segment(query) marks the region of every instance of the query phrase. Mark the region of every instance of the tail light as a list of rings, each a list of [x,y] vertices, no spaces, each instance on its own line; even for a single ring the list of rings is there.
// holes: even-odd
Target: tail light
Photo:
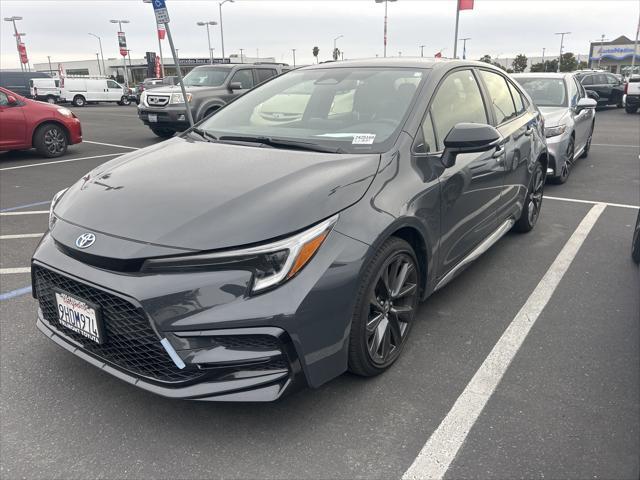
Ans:
[[[627,82],[629,81],[625,82],[624,87],[624,94],[627,94],[628,90],[628,88],[629,82]]]

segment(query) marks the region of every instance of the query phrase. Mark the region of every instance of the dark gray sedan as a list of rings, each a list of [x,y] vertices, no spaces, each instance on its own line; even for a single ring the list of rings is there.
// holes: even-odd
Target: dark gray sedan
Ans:
[[[419,302],[446,284],[510,230],[531,231],[539,216],[548,161],[541,116],[525,92],[500,70],[479,62],[378,59],[315,65],[288,73],[251,91],[176,138],[117,158],[99,167],[56,196],[51,206],[50,229],[32,257],[33,292],[39,303],[37,327],[53,341],[92,364],[140,388],[172,398],[232,401],[267,401],[304,386],[317,387],[348,370],[363,376],[379,375],[397,360],[407,342]]]

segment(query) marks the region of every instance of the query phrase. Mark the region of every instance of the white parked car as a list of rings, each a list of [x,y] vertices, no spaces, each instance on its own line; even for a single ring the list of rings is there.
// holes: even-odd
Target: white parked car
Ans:
[[[29,80],[30,93],[32,98],[54,104],[61,100],[62,96],[60,85],[60,80],[52,78],[33,78]]]
[[[63,79],[62,91],[61,95],[64,100],[69,101],[75,106],[80,107],[84,106],[89,102],[115,102],[121,105],[129,105],[130,101],[127,88],[121,85],[114,80],[102,78],[77,78],[68,77]]]

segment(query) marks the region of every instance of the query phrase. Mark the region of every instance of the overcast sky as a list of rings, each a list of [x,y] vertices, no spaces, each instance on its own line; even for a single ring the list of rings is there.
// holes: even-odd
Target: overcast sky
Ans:
[[[345,35],[337,43],[347,58],[382,56],[384,5],[370,0],[238,0],[223,6],[225,54],[239,53],[239,48],[244,48],[245,55],[271,56],[292,64],[291,49],[296,48],[297,64],[312,63],[312,46],[319,46],[321,60],[330,57],[334,36]],[[612,39],[622,34],[634,39],[640,6],[640,0],[475,0],[475,10],[461,11],[459,37],[471,37],[467,45],[467,58],[476,59],[485,54],[503,57],[524,53],[530,56],[540,56],[544,46],[548,55],[558,55],[559,39],[553,32],[572,31],[565,39],[565,50],[580,54],[588,53],[589,41],[597,39],[603,34]],[[102,37],[105,59],[118,55],[117,26],[109,23],[109,19],[126,18],[132,22],[125,27],[128,44],[134,58],[142,57],[145,51],[157,51],[152,7],[141,0],[1,0],[0,15],[4,17],[16,15],[24,18],[19,24],[32,63],[46,62],[49,54],[53,63],[94,58],[98,49],[97,40],[87,35],[89,31]],[[389,26],[388,55],[416,56],[420,53],[419,45],[425,44],[425,57],[443,49],[444,56],[452,56],[456,5],[454,0],[400,0],[389,4]],[[196,25],[196,21],[218,20],[218,2],[213,0],[167,0],[174,40],[181,57],[207,57],[206,30]],[[1,25],[0,68],[19,68],[11,24],[3,21]],[[220,56],[220,30],[214,26],[212,41],[216,56]],[[170,52],[166,43],[165,55]]]

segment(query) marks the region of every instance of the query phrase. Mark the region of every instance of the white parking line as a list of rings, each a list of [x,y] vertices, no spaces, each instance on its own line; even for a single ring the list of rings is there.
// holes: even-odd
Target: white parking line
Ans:
[[[599,203],[592,207],[576,229],[518,313],[493,348],[446,416],[428,440],[413,463],[403,476],[403,480],[414,479],[442,479],[459,451],[469,433],[537,319],[545,307],[576,256],[584,241],[607,205]]]
[[[28,215],[45,214],[49,214],[49,210],[41,210],[37,211],[22,211],[4,212],[0,212],[0,216],[13,216]]]
[[[545,199],[570,202],[577,203],[591,204],[592,205],[601,204],[612,207],[624,208],[635,209],[640,209],[640,206],[626,204],[622,204],[605,202],[576,199],[569,198],[548,196],[544,196]]]
[[[64,160],[53,161],[47,162],[42,162],[34,164],[22,165],[10,167],[0,168],[0,171],[4,171],[20,169],[50,165],[55,164],[72,162],[112,156],[119,156],[123,154],[120,152],[118,153],[106,154],[93,156],[83,157]]]
[[[83,140],[83,143],[95,144],[98,145],[109,146],[114,147],[127,149],[136,150],[141,149],[138,147],[133,147],[121,145],[107,143],[97,142],[93,141]]]
[[[23,268],[1,268],[0,271],[0,275],[10,274],[14,274],[29,273],[30,271],[30,267],[25,267]]]
[[[38,238],[43,236],[45,234],[41,233],[33,233],[31,234],[26,234],[4,235],[0,235],[0,240],[18,239],[25,238]]]
[[[597,144],[593,143],[592,146],[614,147],[618,147],[635,148],[640,148],[640,146],[638,145],[615,144]]]

